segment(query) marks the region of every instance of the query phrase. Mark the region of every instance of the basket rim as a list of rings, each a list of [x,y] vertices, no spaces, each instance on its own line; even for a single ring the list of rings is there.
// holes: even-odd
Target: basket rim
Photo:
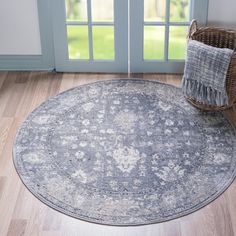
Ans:
[[[236,53],[236,30],[232,29],[222,28],[224,27],[212,26],[198,26],[198,23],[196,19],[193,19],[190,25],[189,30],[188,36],[188,40],[192,40],[193,36],[197,36],[196,35],[209,31],[207,32],[213,31],[211,32],[224,33],[233,34],[234,36],[234,49],[231,49],[235,51],[233,52]],[[193,29],[193,28],[195,28],[194,32]]]

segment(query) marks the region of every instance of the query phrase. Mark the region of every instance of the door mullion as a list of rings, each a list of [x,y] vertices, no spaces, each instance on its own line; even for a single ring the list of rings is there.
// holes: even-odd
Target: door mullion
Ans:
[[[88,28],[89,44],[89,60],[92,61],[93,61],[94,57],[93,56],[93,42],[92,27],[92,14],[91,10],[92,12],[91,8],[92,10],[91,4],[91,0],[87,0],[87,8],[88,24]]]
[[[164,52],[164,59],[167,63],[168,59],[169,45],[169,32],[170,16],[170,0],[166,0],[166,12],[165,21],[166,25],[165,30],[165,37]]]

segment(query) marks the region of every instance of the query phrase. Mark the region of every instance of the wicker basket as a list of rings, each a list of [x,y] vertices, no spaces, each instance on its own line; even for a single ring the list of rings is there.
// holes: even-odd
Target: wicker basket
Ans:
[[[187,99],[191,104],[200,109],[205,110],[224,110],[229,108],[236,104],[236,50],[235,52],[236,46],[236,32],[232,30],[228,30],[220,28],[210,27],[204,27],[198,28],[197,21],[193,20],[191,24],[189,29],[188,40],[196,40],[204,43],[208,45],[220,48],[226,48],[233,49],[234,53],[231,60],[227,74],[226,82],[226,86],[227,92],[229,99],[229,104],[226,106],[215,106],[207,104],[200,102],[193,98],[189,97]]]

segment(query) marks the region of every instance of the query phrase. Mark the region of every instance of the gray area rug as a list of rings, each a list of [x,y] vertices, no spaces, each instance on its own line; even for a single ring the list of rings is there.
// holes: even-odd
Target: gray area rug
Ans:
[[[183,97],[180,89],[156,82],[140,80],[128,80],[103,81],[74,88],[49,99],[32,112],[19,129],[13,150],[15,167],[24,184],[36,197],[49,206],[68,215],[84,220],[101,224],[116,225],[138,225],[161,222],[179,217],[195,211],[212,201],[228,187],[235,177],[236,163],[236,151],[235,134],[233,128],[221,113],[203,113],[190,106]]]

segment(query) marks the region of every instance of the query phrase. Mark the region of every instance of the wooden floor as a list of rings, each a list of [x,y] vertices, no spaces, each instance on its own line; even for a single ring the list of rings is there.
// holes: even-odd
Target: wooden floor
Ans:
[[[39,235],[48,236],[72,235],[83,236],[191,236],[209,236],[213,235],[222,236],[231,236],[236,235],[236,181],[230,186],[226,192],[213,202],[202,209],[190,215],[171,221],[160,224],[155,224],[146,226],[132,227],[118,227],[104,226],[85,222],[69,217],[54,210],[48,207],[42,203],[36,198],[24,187],[16,173],[12,161],[12,147],[16,132],[22,122],[31,111],[50,96],[51,96],[75,86],[100,80],[109,79],[120,77],[127,77],[127,75],[113,74],[70,74],[39,72],[0,72],[0,236],[18,236],[22,235],[33,236]],[[180,82],[181,76],[177,75],[163,75],[137,74],[131,76],[152,80],[157,79],[161,81],[179,86]],[[236,125],[235,111],[232,110],[227,112]]]

